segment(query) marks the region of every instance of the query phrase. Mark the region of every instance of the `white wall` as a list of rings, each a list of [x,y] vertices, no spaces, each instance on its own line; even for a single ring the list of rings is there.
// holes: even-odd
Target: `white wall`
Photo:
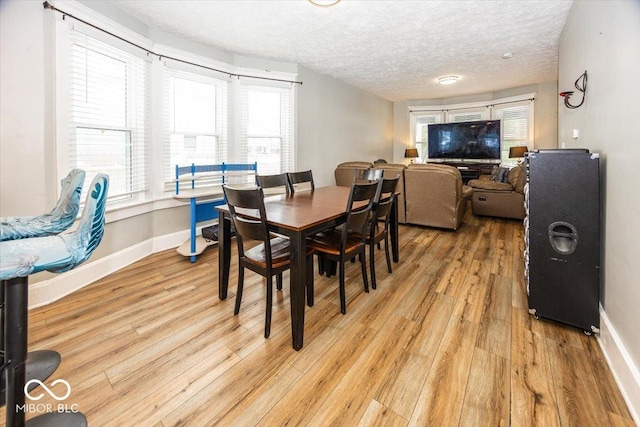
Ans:
[[[394,133],[393,156],[396,162],[400,163],[404,162],[404,149],[412,145],[410,139],[410,129],[409,106],[431,106],[482,102],[531,93],[535,93],[534,137],[536,148],[557,148],[557,82],[549,82],[507,89],[490,93],[466,96],[424,100],[412,100],[394,103]]]
[[[559,108],[559,143],[569,148],[586,148],[601,154],[601,179],[603,222],[602,297],[603,319],[601,344],[635,413],[636,421],[640,423],[640,378],[637,371],[640,366],[640,265],[638,258],[640,251],[640,168],[638,164],[640,157],[640,105],[637,100],[640,93],[640,0],[628,1],[578,1],[574,3],[560,40],[559,61],[559,90],[574,90],[574,82],[586,69],[588,74],[586,101],[582,107],[571,111],[561,104]],[[571,138],[573,128],[579,130],[579,138],[575,140]],[[576,94],[571,101],[576,104],[581,98]]]
[[[299,70],[299,80],[303,80],[303,85],[298,88],[297,129],[298,150],[297,155],[297,166],[299,170],[313,169],[314,179],[321,185],[335,185],[334,172],[335,166],[346,161],[373,161],[379,158],[392,159],[393,111],[393,104],[389,101],[373,95],[324,75],[319,74],[301,66]]]
[[[0,216],[18,215],[35,215],[53,207],[56,198],[49,195],[55,187],[50,172],[51,166],[44,157],[46,150],[46,144],[50,142],[49,135],[45,135],[45,73],[51,71],[43,66],[45,54],[45,28],[44,19],[45,11],[41,3],[34,1],[27,2],[1,1],[0,6],[0,183]]]

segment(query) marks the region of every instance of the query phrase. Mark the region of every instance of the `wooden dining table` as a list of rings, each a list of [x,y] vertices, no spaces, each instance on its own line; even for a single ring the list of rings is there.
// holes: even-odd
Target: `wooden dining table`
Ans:
[[[299,191],[290,196],[278,195],[265,197],[265,206],[268,225],[271,231],[286,236],[290,239],[290,296],[292,343],[294,350],[303,348],[305,304],[306,264],[306,238],[326,228],[339,225],[345,221],[347,203],[351,187],[331,186],[309,190]],[[231,218],[227,204],[215,207],[219,213],[219,299],[224,300],[227,296],[231,255]],[[393,262],[399,261],[398,242],[398,208],[395,202],[392,208],[390,231]]]

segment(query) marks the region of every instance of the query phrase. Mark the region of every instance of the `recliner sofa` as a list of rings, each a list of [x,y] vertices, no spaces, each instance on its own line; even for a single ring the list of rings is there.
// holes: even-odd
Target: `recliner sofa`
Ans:
[[[354,182],[356,169],[365,169],[369,168],[384,169],[384,177],[393,177],[398,174],[402,175],[398,184],[398,219],[400,223],[405,223],[451,229],[456,230],[461,224],[465,213],[468,199],[471,195],[471,189],[463,184],[461,174],[457,168],[445,165],[425,164],[411,164],[407,166],[402,164],[373,164],[365,162],[346,162],[337,166],[335,171],[336,185],[349,186]]]
[[[500,182],[492,181],[488,175],[483,175],[478,179],[469,181],[468,185],[473,188],[472,203],[472,210],[474,215],[490,216],[517,219],[521,219],[525,218],[524,199],[525,171],[523,163],[509,170],[507,177],[507,182]]]

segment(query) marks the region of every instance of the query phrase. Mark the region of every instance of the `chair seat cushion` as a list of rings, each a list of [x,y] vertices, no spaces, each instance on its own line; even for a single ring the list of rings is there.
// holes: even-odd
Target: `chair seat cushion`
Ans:
[[[271,249],[272,265],[275,268],[285,265],[290,262],[290,247],[288,238],[277,237],[270,240]],[[247,261],[262,267],[266,267],[266,256],[265,245],[262,243],[254,247],[245,251],[245,256]]]
[[[333,232],[329,232],[325,233],[321,236],[314,236],[310,242],[308,242],[307,247],[311,248],[315,251],[337,256],[340,254],[341,242],[341,232],[337,231]],[[359,247],[362,243],[361,236],[354,234],[348,234],[345,249],[345,253],[348,253]]]

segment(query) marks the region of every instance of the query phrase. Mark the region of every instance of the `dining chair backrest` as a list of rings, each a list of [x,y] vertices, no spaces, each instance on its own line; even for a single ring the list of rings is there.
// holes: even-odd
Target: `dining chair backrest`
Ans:
[[[364,237],[366,228],[370,221],[372,213],[373,203],[376,195],[381,184],[381,180],[369,183],[354,183],[352,185],[346,209],[347,215],[345,225],[342,230],[342,240],[345,241],[347,233],[354,232],[360,234]]]
[[[290,189],[293,194],[298,188],[299,190],[298,184],[309,183],[311,191],[315,189],[314,184],[312,170],[296,172],[291,172],[287,173],[287,177],[290,185]]]
[[[359,183],[376,181],[382,178],[384,170],[380,169],[354,169],[355,177],[354,182]]]
[[[375,215],[377,219],[382,219],[388,217],[391,211],[391,207],[394,201],[396,194],[396,189],[401,175],[397,175],[395,178],[387,179],[382,179],[381,184],[375,197],[374,204]]]
[[[234,188],[224,185],[223,190],[236,232],[236,237],[238,245],[239,255],[244,257],[244,239],[257,240],[264,242],[267,259],[267,264],[271,263],[270,237],[268,232],[266,218],[266,212],[264,202],[264,194],[261,187],[249,189],[240,189]],[[249,211],[244,214],[243,211]],[[255,219],[256,215],[259,219]]]
[[[280,194],[284,192],[287,196],[291,194],[291,189],[289,181],[285,172],[281,174],[271,175],[256,175],[256,184],[263,189],[278,189],[278,191],[274,193],[268,191],[264,193],[270,194]],[[283,191],[280,191],[281,186],[282,188]]]

